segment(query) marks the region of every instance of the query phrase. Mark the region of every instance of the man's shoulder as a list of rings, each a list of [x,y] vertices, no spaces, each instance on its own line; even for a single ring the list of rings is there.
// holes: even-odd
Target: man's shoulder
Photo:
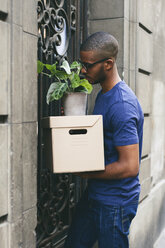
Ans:
[[[115,103],[126,102],[130,102],[138,100],[136,96],[130,87],[123,81],[121,81],[115,85],[111,90],[104,95],[105,99],[109,105],[111,105]],[[101,93],[99,92],[98,96],[100,96]]]
[[[119,97],[119,100],[124,102],[128,102],[137,101],[137,97],[136,96],[132,89],[123,81],[118,85],[116,93]]]
[[[137,97],[131,88],[123,81],[121,81],[121,83],[117,85],[116,89],[114,93],[110,98],[109,100],[110,106],[113,106],[115,108],[124,108],[122,107],[129,108],[139,108],[137,109],[141,108],[139,101]]]
[[[127,119],[127,117],[135,117],[139,119],[139,118],[143,118],[143,112],[140,104],[135,94],[131,89],[126,83],[124,83],[119,85],[114,93],[114,94],[108,104],[107,113],[110,116],[108,117],[117,116],[119,120],[120,119],[123,118],[123,119]]]

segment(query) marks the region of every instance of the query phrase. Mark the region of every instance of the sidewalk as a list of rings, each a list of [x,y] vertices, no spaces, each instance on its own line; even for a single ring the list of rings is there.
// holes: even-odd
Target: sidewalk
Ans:
[[[155,243],[153,248],[164,248],[165,246],[165,228],[161,233],[159,237]]]

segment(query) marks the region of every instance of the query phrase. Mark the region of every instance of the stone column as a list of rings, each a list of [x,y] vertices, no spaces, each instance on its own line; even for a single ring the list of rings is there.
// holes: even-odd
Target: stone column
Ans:
[[[36,183],[37,165],[37,72],[37,21],[36,6],[37,2],[34,0],[25,1],[17,0],[0,0],[0,51],[1,55],[0,60],[1,64],[0,71],[0,83],[1,87],[0,96],[0,138],[1,142],[0,149],[0,165],[1,169],[0,180],[0,241],[3,248],[31,247],[36,247],[35,231],[36,223],[37,181]]]

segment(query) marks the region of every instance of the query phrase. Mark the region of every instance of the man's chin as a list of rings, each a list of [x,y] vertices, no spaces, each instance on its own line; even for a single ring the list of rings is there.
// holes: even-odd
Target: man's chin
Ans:
[[[88,81],[93,85],[100,84],[100,82],[98,81],[90,81],[92,82]]]
[[[86,78],[90,84],[95,85],[95,84],[99,84],[99,82],[98,81],[94,81],[90,78],[86,77]]]

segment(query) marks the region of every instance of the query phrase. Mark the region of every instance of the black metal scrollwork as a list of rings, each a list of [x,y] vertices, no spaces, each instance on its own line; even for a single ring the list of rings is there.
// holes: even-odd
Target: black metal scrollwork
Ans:
[[[38,204],[38,223],[37,228],[38,240],[38,244],[42,244],[48,240],[56,237],[59,233],[64,231],[68,227],[69,223],[69,219],[70,211],[75,205],[75,184],[70,182],[70,177],[67,175],[52,176],[51,172],[45,169],[40,176],[40,187],[41,185],[40,194],[40,198]],[[41,245],[37,247],[42,247]]]
[[[60,102],[55,102],[51,105],[47,106],[45,100],[46,93],[50,82],[43,76],[39,77],[38,86],[38,119],[39,123],[38,154],[38,213],[38,222],[36,230],[37,236],[37,248],[43,248],[62,247],[65,236],[72,217],[74,207],[81,193],[83,186],[79,178],[66,174],[55,175],[48,170],[46,164],[44,154],[44,150],[42,146],[42,135],[41,118],[51,115],[60,115]],[[37,0],[38,4],[37,6],[38,22],[38,57],[45,63],[54,63],[57,61],[59,64],[65,56],[69,61],[75,59],[78,55],[78,48],[81,36],[80,34],[80,19],[77,13],[78,5],[79,7],[79,13],[84,0]]]
[[[42,46],[42,51],[44,55],[46,60],[48,60],[49,54],[50,56],[53,51],[53,54],[56,58],[58,60],[66,54],[68,48],[69,42],[69,31],[70,33],[69,22],[68,17],[65,10],[64,9],[64,0],[56,0],[52,1],[48,0],[39,0],[38,3],[37,11],[38,15],[38,22],[39,38],[41,41]]]
[[[76,29],[76,10],[75,6],[72,5],[71,8],[71,29],[74,30]]]
[[[63,236],[69,224],[70,220],[71,210],[75,204],[75,196],[74,198],[75,185],[72,181],[71,176],[65,175],[53,175],[46,167],[46,161],[44,161],[44,156],[42,146],[43,145],[39,144],[39,157],[43,157],[39,159],[38,182],[38,222],[36,230],[37,234],[37,247],[52,247],[52,244],[59,242],[59,236]],[[64,56],[67,56],[69,41],[70,26],[68,17],[66,12],[67,8],[67,1],[61,0],[38,0],[37,12],[38,14],[38,33],[39,39],[38,50],[39,58],[46,63],[53,63],[56,61],[60,62]],[[39,83],[39,88],[42,93],[40,100],[44,110],[43,97],[45,90],[45,82],[43,77]],[[40,133],[39,143],[42,143],[42,131],[39,131]],[[39,118],[42,118],[42,114],[40,114]]]

